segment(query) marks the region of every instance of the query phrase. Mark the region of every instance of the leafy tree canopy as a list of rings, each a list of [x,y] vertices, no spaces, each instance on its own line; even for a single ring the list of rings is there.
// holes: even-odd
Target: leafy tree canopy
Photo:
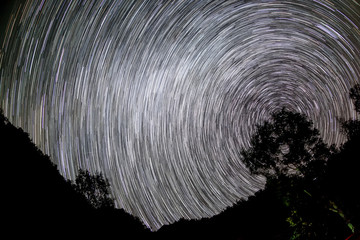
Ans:
[[[307,120],[305,116],[301,114],[288,111],[284,109],[271,115],[271,121],[265,121],[263,125],[257,126],[257,131],[250,140],[251,148],[241,151],[245,165],[250,169],[251,173],[263,175],[268,178],[276,178],[280,176],[298,176],[313,175],[321,169],[325,161],[330,155],[330,150],[323,142],[319,135],[319,131],[313,128],[312,122]]]

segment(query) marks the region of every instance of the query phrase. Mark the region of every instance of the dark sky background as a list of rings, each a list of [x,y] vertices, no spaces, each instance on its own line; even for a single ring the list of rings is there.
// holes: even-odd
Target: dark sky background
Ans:
[[[355,118],[353,106],[348,96],[349,89],[360,80],[360,2],[356,0],[336,1],[284,0],[250,1],[57,1],[4,1],[1,8],[0,105],[11,122],[29,132],[32,139],[45,153],[49,154],[63,176],[74,180],[79,168],[103,172],[110,181],[117,206],[138,217],[153,230],[182,218],[192,219],[213,216],[242,199],[246,199],[264,186],[265,180],[262,176],[251,176],[241,161],[240,149],[247,146],[256,124],[268,119],[271,113],[284,107],[289,110],[303,113],[312,120],[326,142],[338,145],[344,141],[343,135],[339,134],[339,118]]]

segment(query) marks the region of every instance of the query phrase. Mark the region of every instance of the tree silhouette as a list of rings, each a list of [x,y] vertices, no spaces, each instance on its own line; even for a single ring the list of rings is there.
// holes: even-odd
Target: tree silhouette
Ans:
[[[283,204],[287,207],[289,212],[286,220],[293,232],[291,239],[311,239],[328,238],[329,236],[343,237],[349,229],[353,230],[353,226],[348,220],[341,207],[338,203],[340,201],[331,200],[324,187],[324,182],[326,178],[327,163],[330,158],[337,152],[334,146],[328,147],[322,140],[319,135],[319,131],[313,128],[311,121],[307,120],[305,116],[301,114],[291,112],[284,109],[271,115],[271,120],[267,121],[262,125],[259,125],[255,134],[251,139],[251,148],[241,151],[244,158],[244,163],[250,170],[252,174],[261,174],[268,178],[266,189],[275,193]]]
[[[355,108],[355,109],[359,114],[360,112],[360,84],[355,84],[350,90],[350,94],[349,92],[350,97],[353,101]]]
[[[281,176],[305,176],[305,174],[312,175],[316,172],[320,171],[325,161],[330,155],[329,149],[319,136],[319,130],[312,128],[312,122],[307,120],[305,116],[301,114],[291,112],[284,109],[271,115],[272,119],[269,121],[265,121],[263,125],[257,125],[257,131],[251,139],[251,147],[248,149],[242,149],[243,161],[250,170],[252,174],[261,174],[268,178],[277,178]]]
[[[85,170],[80,169],[75,181],[75,188],[79,193],[83,194],[88,201],[95,209],[106,208],[113,208],[114,204],[113,200],[110,196],[110,185],[107,179],[105,179],[101,173],[97,173],[92,176],[88,170],[84,171]]]
[[[346,221],[348,226],[352,231],[356,240],[355,234],[358,238],[360,234],[360,196],[355,189],[359,189],[359,174],[360,164],[359,157],[360,135],[360,124],[359,115],[357,119],[351,119],[346,121],[342,120],[342,129],[348,140],[340,147],[340,151],[332,157],[333,158],[329,161],[328,168],[327,180],[325,183],[328,194],[338,203],[338,208],[333,208],[333,211],[343,216]],[[350,90],[349,96],[353,102],[357,113],[360,114],[360,84],[356,84]]]
[[[350,140],[356,138],[360,138],[360,120],[356,119],[350,119],[352,120],[342,121],[342,127],[343,133],[347,136],[348,140]],[[354,103],[355,111],[360,114],[360,84],[356,84],[355,86],[350,89],[350,91],[349,95],[353,102]]]

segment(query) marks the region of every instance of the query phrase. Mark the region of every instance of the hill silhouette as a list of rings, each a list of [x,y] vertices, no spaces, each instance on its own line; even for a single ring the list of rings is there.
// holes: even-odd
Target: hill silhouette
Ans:
[[[180,236],[180,239],[202,239],[201,236],[205,239],[264,239],[289,239],[289,234],[288,225],[285,220],[286,219],[287,211],[277,199],[276,192],[269,189],[258,192],[255,196],[250,197],[247,201],[241,201],[218,215],[211,218],[206,218],[199,220],[182,220],[171,225],[162,227],[157,233],[162,237],[168,235]]]
[[[109,208],[105,209],[95,209],[87,202],[85,198],[74,189],[73,183],[65,179],[59,172],[56,165],[52,163],[49,157],[41,152],[31,140],[26,132],[12,125],[0,111],[0,154],[3,165],[3,182],[5,202],[4,206],[6,223],[4,228],[15,236],[19,234],[34,235],[38,236],[49,232],[54,233],[88,236],[99,235],[103,236],[117,234],[131,236],[131,238],[123,237],[123,239],[132,239],[136,236],[152,239],[217,239],[224,237],[228,239],[260,239],[266,236],[270,239],[284,239],[278,236],[286,236],[286,222],[282,220],[280,211],[281,207],[276,201],[276,197],[272,195],[271,191],[261,192],[255,197],[251,197],[249,201],[239,203],[220,214],[211,218],[199,220],[182,220],[169,226],[163,226],[158,232],[151,232],[136,218],[120,209]],[[271,238],[271,235],[278,237]]]
[[[34,236],[51,233],[72,234],[78,234],[82,236],[98,234],[104,235],[104,231],[110,232],[111,228],[121,229],[121,232],[126,233],[144,234],[148,232],[139,220],[119,209],[105,209],[97,210],[92,207],[83,196],[75,190],[73,184],[62,177],[57,169],[57,166],[51,162],[49,157],[41,152],[31,141],[28,134],[21,129],[14,126],[6,119],[1,110],[0,115],[0,156],[2,164],[2,183],[4,191],[2,195],[5,200],[3,206],[5,214],[3,216],[6,220],[4,229],[15,237],[19,234],[21,235]]]
[[[3,164],[2,171],[3,197],[6,201],[3,205],[5,224],[3,229],[14,238],[18,236],[57,236],[62,235],[66,236],[93,237],[98,236],[104,239],[117,236],[121,239],[240,239],[290,239],[291,235],[289,224],[285,221],[290,212],[279,198],[279,184],[285,183],[268,184],[264,190],[260,191],[246,201],[241,201],[216,216],[199,220],[181,220],[173,224],[164,226],[156,232],[151,232],[136,218],[122,210],[112,208],[94,209],[83,196],[75,190],[73,183],[63,178],[60,174],[55,164],[33,144],[27,133],[11,124],[0,111],[0,156]],[[358,179],[359,166],[358,147],[360,143],[358,135],[354,135],[329,162],[326,177],[318,185],[331,196],[351,219],[353,224],[358,228],[359,224],[360,200],[356,190],[359,184]],[[336,215],[332,215],[335,220],[329,224],[336,230],[335,236],[342,236],[334,239],[343,239],[349,235],[349,231]]]

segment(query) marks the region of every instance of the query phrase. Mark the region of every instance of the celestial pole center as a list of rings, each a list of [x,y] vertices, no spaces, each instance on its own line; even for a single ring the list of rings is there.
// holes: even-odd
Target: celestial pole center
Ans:
[[[141,219],[146,226],[154,230],[183,218],[194,219],[213,216],[264,187],[265,179],[260,176],[252,176],[241,161],[241,149],[250,146],[249,140],[257,125],[269,118],[270,114],[283,108],[305,114],[319,130],[326,143],[339,145],[345,138],[340,132],[339,118],[350,119],[356,116],[352,103],[348,96],[349,89],[360,80],[360,3],[356,0],[290,0],[202,1],[39,1],[23,1],[14,8],[6,28],[0,54],[0,106],[11,122],[27,131],[38,147],[51,157],[64,177],[75,180],[79,168],[102,172],[109,179],[116,206]]]

